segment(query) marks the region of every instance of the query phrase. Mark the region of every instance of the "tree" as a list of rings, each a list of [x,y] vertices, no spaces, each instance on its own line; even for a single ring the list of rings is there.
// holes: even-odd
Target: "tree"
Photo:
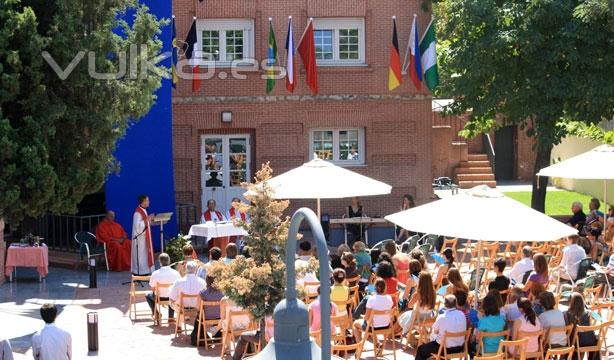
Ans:
[[[142,56],[149,58],[161,52],[162,44],[158,36],[166,20],[159,20],[136,0],[77,0],[3,0],[0,5],[0,76],[0,216],[17,223],[25,216],[35,217],[48,212],[54,213],[73,212],[84,196],[100,189],[109,173],[119,168],[112,154],[116,144],[130,124],[146,114],[155,101],[155,91],[160,87],[165,68],[154,65],[154,71],[134,79],[127,75],[105,80],[93,79],[88,72],[88,64],[94,64],[97,73],[117,73],[121,68],[121,53],[130,53],[131,44],[138,44],[143,47],[128,62],[134,61],[140,72]],[[81,50],[89,51],[65,80],[61,79],[46,59],[51,58],[64,70]],[[128,17],[131,24],[122,19]]]
[[[250,257],[238,256],[229,264],[217,263],[212,266],[209,271],[215,278],[216,283],[219,289],[239,306],[250,311],[255,319],[260,322],[261,340],[263,342],[265,331],[264,317],[273,314],[274,308],[284,297],[286,281],[286,269],[284,259],[284,249],[288,237],[289,217],[282,217],[283,211],[289,206],[289,201],[281,201],[273,199],[274,191],[266,182],[271,178],[272,170],[267,162],[256,174],[254,184],[242,184],[249,194],[245,197],[253,204],[249,205],[241,205],[240,211],[245,211],[249,217],[248,223],[238,220],[234,220],[249,233],[244,239]]]
[[[613,14],[607,5],[608,0],[540,0],[518,1],[486,0],[443,0],[438,5],[443,23],[442,31],[450,47],[441,52],[441,64],[451,75],[442,84],[442,92],[454,95],[455,101],[450,110],[455,113],[471,112],[471,117],[462,135],[471,137],[505,124],[517,124],[536,139],[534,173],[550,164],[551,149],[568,133],[566,123],[573,120],[589,124],[595,124],[614,115],[614,82],[612,69],[614,65],[614,41]],[[540,178],[539,188],[534,176],[532,207],[543,212],[547,178]]]

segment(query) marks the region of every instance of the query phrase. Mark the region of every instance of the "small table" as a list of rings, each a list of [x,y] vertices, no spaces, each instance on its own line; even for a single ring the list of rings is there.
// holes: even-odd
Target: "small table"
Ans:
[[[354,224],[365,225],[379,224],[388,223],[386,219],[382,218],[362,217],[351,217],[347,218],[330,219],[330,224],[340,224],[344,225],[344,241],[346,245],[348,244],[347,235],[347,224]],[[368,247],[368,228],[365,232],[365,241]]]
[[[205,237],[209,240],[215,238],[221,237],[238,236],[244,236],[248,233],[241,227],[237,227],[231,222],[213,222],[211,221],[204,224],[198,224],[191,226],[190,231],[189,229],[188,237],[196,236]]]
[[[16,267],[36,267],[39,274],[39,283],[48,273],[48,250],[47,245],[43,244],[37,247],[29,246],[23,247],[19,245],[12,245],[8,248],[5,266],[5,274],[9,274],[10,281],[12,282],[13,278],[13,271],[17,276]]]

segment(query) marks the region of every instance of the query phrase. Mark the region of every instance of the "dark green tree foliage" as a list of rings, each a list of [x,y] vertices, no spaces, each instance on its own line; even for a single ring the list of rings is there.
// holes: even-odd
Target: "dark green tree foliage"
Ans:
[[[99,73],[117,73],[120,66],[120,52],[129,53],[131,44],[143,45],[146,51],[137,51],[138,56],[127,56],[127,63],[134,62],[140,71],[140,58],[150,58],[160,53],[163,44],[158,37],[166,20],[158,20],[138,0],[2,0],[0,4],[0,143],[0,217],[16,222],[26,216],[38,216],[46,212],[73,212],[84,196],[100,189],[107,175],[118,168],[112,154],[116,144],[132,121],[146,114],[155,101],[155,92],[160,86],[164,68],[156,66],[156,71],[135,79],[129,77],[130,73],[107,80],[94,79],[88,73],[88,62]],[[81,51],[90,51],[91,57],[87,53],[64,81],[60,78],[42,56],[46,50],[61,69],[65,69]],[[133,14],[130,25],[122,19],[128,10]]]
[[[520,124],[527,134],[536,138],[536,154],[535,171],[549,165],[551,150],[567,133],[566,122],[572,120],[593,124],[612,117],[614,113],[614,20],[611,0],[540,0],[518,1],[486,0],[445,0],[438,4],[443,26],[440,31],[446,39],[447,48],[442,49],[441,65],[450,77],[442,82],[442,93],[454,95],[456,101],[450,110],[457,113],[472,112],[472,116],[463,134],[470,137],[504,124]],[[532,206],[543,212],[547,179],[542,179],[538,190],[534,179]],[[497,125],[494,118],[503,119]]]

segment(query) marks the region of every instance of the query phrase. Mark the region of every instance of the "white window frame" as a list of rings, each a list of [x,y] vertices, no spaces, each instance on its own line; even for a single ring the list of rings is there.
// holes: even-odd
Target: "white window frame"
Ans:
[[[317,59],[317,66],[332,66],[365,65],[365,23],[364,18],[317,18],[313,20],[314,30],[333,30],[333,59]],[[356,27],[358,30],[359,47],[358,52],[359,58],[355,60],[353,59],[340,59],[339,50],[339,30],[344,29],[351,29]]]
[[[203,54],[199,54],[197,62],[200,65],[223,67],[230,67],[233,61],[226,61],[226,31],[233,30],[244,30],[243,45],[243,61],[254,58],[255,41],[254,34],[254,19],[198,19],[196,25],[198,46],[196,48],[201,52],[203,42],[202,35],[203,31],[220,31],[219,40],[220,48],[219,61],[208,61],[203,58]]]
[[[365,128],[347,127],[342,128],[316,128],[310,129],[309,136],[309,159],[312,160],[315,158],[315,150],[313,145],[314,139],[314,132],[319,131],[333,131],[333,158],[330,162],[340,166],[348,166],[365,165],[365,159],[366,146],[365,139]],[[339,149],[340,137],[340,131],[358,131],[358,150],[359,156],[358,160],[340,160],[340,153]]]

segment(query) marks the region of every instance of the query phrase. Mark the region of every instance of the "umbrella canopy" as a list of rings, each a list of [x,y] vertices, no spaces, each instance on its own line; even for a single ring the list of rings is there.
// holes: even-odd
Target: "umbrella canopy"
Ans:
[[[601,145],[589,151],[547,167],[542,169],[538,172],[537,176],[556,177],[574,179],[599,180],[614,179],[614,151],[614,147],[609,145]]]
[[[505,196],[500,192],[483,185],[472,188],[466,192],[390,215],[385,217],[388,221],[412,231],[474,240],[495,241],[551,241],[572,235],[577,234],[577,230],[523,204]]]
[[[384,183],[335,165],[327,161],[316,158],[296,168],[270,179],[268,183],[275,191],[275,198],[282,199],[330,199],[390,194],[391,186]]]

